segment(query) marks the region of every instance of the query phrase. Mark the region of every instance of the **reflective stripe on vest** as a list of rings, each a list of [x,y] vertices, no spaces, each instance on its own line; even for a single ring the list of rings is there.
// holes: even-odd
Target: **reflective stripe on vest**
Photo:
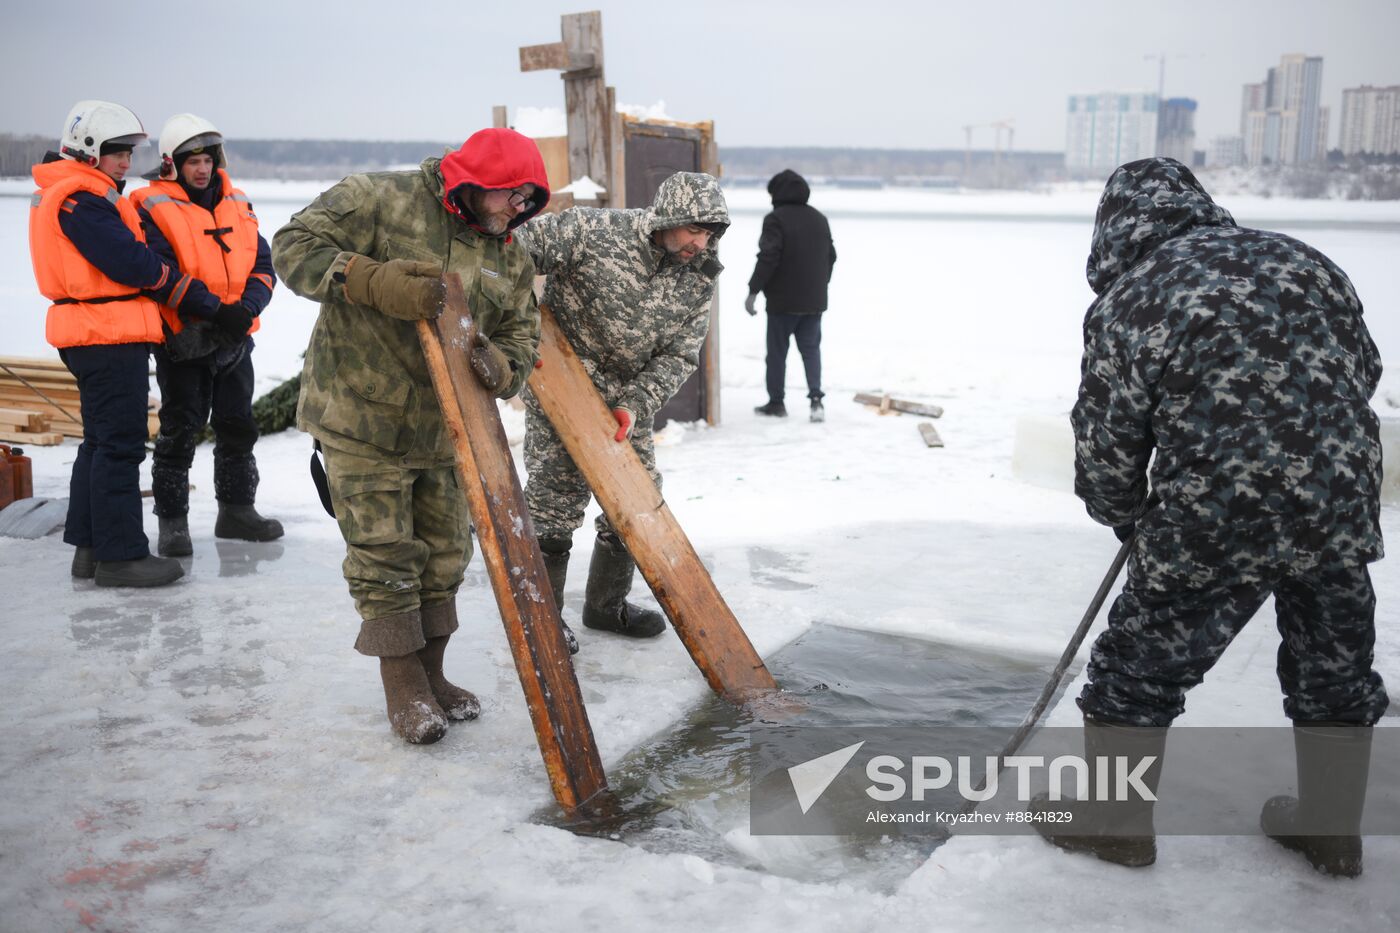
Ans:
[[[220,168],[212,182],[220,185],[223,195],[212,211],[191,202],[181,184],[173,181],[156,181],[132,195],[134,203],[146,212],[170,244],[181,272],[200,280],[223,303],[234,303],[240,300],[257,259],[258,243],[258,224],[245,193],[233,187],[226,172]],[[169,331],[179,334],[184,324],[172,307],[164,307],[161,312]],[[255,317],[250,333],[258,329],[259,322]],[[173,294],[169,300],[178,304]]]
[[[108,176],[89,166],[66,160],[34,166],[34,177],[40,188],[31,199],[30,234],[31,256],[39,291],[52,302],[46,321],[46,337],[51,345],[61,348],[90,345],[161,342],[163,338],[157,304],[133,288],[110,279],[84,257],[62,231],[58,212],[71,196],[82,190],[105,198],[115,206],[124,225],[144,244],[144,237],[135,208],[117,192]]]

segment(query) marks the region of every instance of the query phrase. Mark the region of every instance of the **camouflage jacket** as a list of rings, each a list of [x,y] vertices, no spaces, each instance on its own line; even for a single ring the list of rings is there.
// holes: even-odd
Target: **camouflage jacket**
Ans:
[[[328,446],[361,456],[440,461],[451,459],[452,452],[414,324],[350,302],[336,276],[357,253],[376,260],[405,259],[442,263],[445,272],[458,273],[479,327],[514,364],[515,376],[506,394],[518,393],[537,356],[539,317],[533,290],[534,267],[527,252],[513,240],[482,235],[445,209],[438,158],[429,158],[415,171],[351,175],[326,191],[275,234],[272,245],[275,269],[291,290],[322,305],[306,354],[296,424]]]
[[[520,229],[520,238],[529,250],[541,275],[548,275],[543,298],[608,405],[633,410],[639,425],[646,425],[698,367],[700,349],[708,330],[710,308],[721,266],[716,255],[716,242],[689,263],[679,264],[651,240],[652,232],[697,223],[728,223],[727,207],[718,183],[711,175],[679,172],[662,182],[651,208],[624,210],[572,208],[555,215],[538,215]]]
[[[1346,275],[1323,254],[1288,236],[1238,227],[1229,213],[1215,204],[1186,167],[1168,158],[1122,165],[1111,177],[1099,204],[1088,267],[1088,281],[1098,295],[1085,316],[1081,387],[1072,417],[1076,443],[1076,491],[1095,520],[1117,526],[1139,518],[1150,482],[1163,504],[1138,520],[1138,557],[1155,563],[1157,581],[1185,587],[1223,566],[1247,581],[1279,569],[1304,571],[1320,564],[1368,562],[1383,555],[1379,524],[1380,452],[1378,420],[1369,403],[1381,373],[1381,361],[1362,318],[1362,305]]]

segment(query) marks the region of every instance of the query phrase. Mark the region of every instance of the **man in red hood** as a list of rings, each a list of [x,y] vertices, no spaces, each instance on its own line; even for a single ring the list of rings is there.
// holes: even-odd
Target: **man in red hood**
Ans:
[[[533,291],[534,264],[510,232],[540,211],[550,198],[543,161],[533,141],[509,129],[486,129],[443,158],[427,158],[417,170],[351,175],[323,193],[275,234],[272,244],[274,269],[292,291],[322,304],[304,362],[297,425],[314,437],[325,457],[327,493],[347,546],[344,574],[361,619],[356,649],[379,660],[389,719],[396,734],[414,744],[428,744],[442,738],[449,719],[473,720],[481,709],[475,695],[445,680],[442,663],[447,642],[458,626],[455,600],[471,551],[467,505],[455,477],[453,452],[413,323],[441,313],[444,273],[458,273],[482,334],[470,357],[473,370],[486,387],[503,399],[519,392],[536,360],[540,318]]]

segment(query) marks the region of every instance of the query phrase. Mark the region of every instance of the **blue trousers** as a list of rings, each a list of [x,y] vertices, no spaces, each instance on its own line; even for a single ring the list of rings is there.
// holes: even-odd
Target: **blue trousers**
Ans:
[[[767,319],[766,384],[770,402],[784,402],[786,362],[790,341],[794,336],[804,365],[809,399],[816,400],[822,399],[820,346],[822,314],[793,314],[768,312]]]
[[[73,466],[64,541],[75,546],[92,548],[97,561],[137,560],[149,555],[149,542],[144,532],[139,468],[145,454],[149,384],[148,371],[149,346],[144,343],[84,346],[60,349],[60,356],[77,381],[85,434]]]

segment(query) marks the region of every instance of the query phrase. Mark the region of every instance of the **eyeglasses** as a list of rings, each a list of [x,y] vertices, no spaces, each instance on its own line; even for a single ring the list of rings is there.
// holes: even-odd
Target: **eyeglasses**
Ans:
[[[522,212],[530,210],[534,205],[534,201],[531,197],[519,192],[512,192],[508,200],[509,205],[522,211]]]

